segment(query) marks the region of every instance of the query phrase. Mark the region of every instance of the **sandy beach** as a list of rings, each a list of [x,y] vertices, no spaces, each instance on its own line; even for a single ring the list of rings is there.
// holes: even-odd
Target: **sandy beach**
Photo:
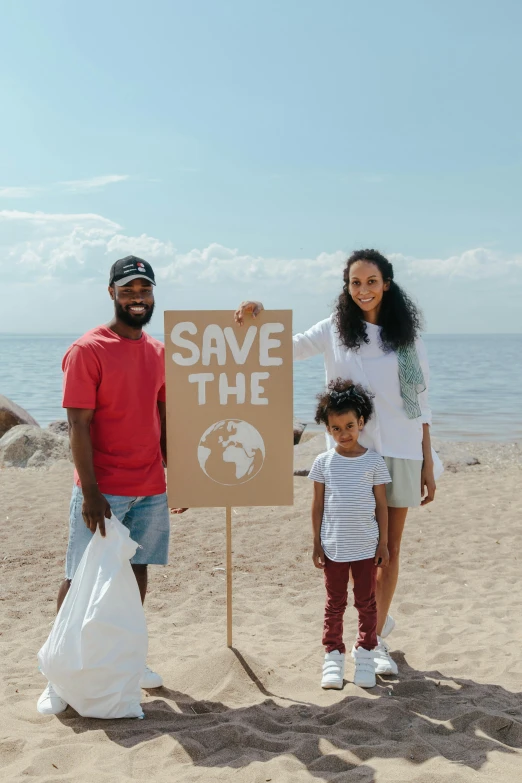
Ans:
[[[400,677],[378,678],[377,688],[365,692],[351,684],[352,668],[348,663],[344,691],[322,691],[319,685],[322,659],[321,633],[324,592],[321,573],[312,567],[309,509],[311,487],[307,477],[295,477],[295,506],[288,508],[235,509],[233,516],[234,584],[234,651],[225,644],[225,510],[195,510],[173,519],[169,567],[150,569],[150,591],[146,604],[150,641],[149,663],[164,676],[165,687],[144,694],[145,720],[98,721],[82,719],[71,709],[56,717],[38,715],[35,703],[45,684],[35,657],[53,622],[57,588],[63,574],[72,465],[62,461],[47,469],[0,469],[0,672],[1,680],[0,779],[7,781],[37,780],[46,783],[120,783],[131,780],[265,782],[449,783],[522,781],[522,596],[520,590],[522,551],[521,449],[515,445],[437,443],[447,469],[439,484],[436,502],[410,513],[404,538],[401,576],[393,608],[398,627],[389,639]],[[323,436],[315,436],[296,448],[296,469],[309,468],[314,455],[323,449]],[[345,618],[347,641],[355,634],[355,611],[350,607]]]

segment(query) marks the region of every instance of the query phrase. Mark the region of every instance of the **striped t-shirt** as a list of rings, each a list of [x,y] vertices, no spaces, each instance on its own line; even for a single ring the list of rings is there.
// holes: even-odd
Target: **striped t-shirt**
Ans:
[[[370,558],[375,555],[379,534],[375,513],[376,504],[373,489],[375,485],[390,483],[391,479],[383,457],[371,450],[358,457],[346,457],[339,454],[334,448],[319,455],[315,460],[309,475],[309,479],[325,484],[323,521],[321,527],[321,543],[326,556],[333,561],[342,562],[352,562]]]

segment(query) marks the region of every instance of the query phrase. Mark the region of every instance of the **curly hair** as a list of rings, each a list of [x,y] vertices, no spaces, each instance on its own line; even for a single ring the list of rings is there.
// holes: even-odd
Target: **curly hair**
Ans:
[[[317,395],[317,407],[314,421],[318,424],[323,423],[327,426],[329,413],[340,414],[353,411],[358,418],[362,417],[365,424],[373,413],[373,405],[370,394],[361,384],[355,384],[350,380],[345,380],[338,378],[329,382],[327,390]]]
[[[399,348],[412,345],[422,327],[423,321],[421,312],[412,300],[394,280],[393,265],[382,254],[373,249],[362,249],[353,252],[347,260],[343,275],[345,285],[335,307],[335,323],[342,342],[348,349],[359,348],[362,342],[369,343],[362,311],[352,298],[349,292],[350,269],[355,262],[362,260],[371,263],[378,267],[384,281],[390,283],[388,291],[384,291],[379,317],[379,326],[381,326],[381,343],[385,351],[395,351]]]

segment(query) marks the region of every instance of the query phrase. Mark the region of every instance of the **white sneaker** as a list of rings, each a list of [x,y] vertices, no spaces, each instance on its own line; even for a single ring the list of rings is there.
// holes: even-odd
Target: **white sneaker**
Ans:
[[[396,624],[394,618],[388,614],[380,636],[383,639],[390,635],[394,629]]]
[[[37,704],[37,710],[40,714],[47,715],[56,715],[62,713],[67,709],[68,705],[55,691],[51,683],[48,683],[47,686],[39,698]]]
[[[163,685],[163,681],[162,677],[151,669],[150,667],[146,666],[140,679],[139,684],[141,688],[148,689],[152,689],[161,687]]]
[[[339,650],[335,650],[325,654],[323,666],[323,672],[321,686],[324,689],[342,689],[344,676],[345,656]]]
[[[376,666],[375,662],[374,651],[369,651],[361,647],[354,650],[353,655],[355,663],[354,684],[359,687],[366,688],[372,688],[376,686]]]
[[[377,646],[373,651],[376,667],[376,674],[385,675],[398,675],[398,667],[395,661],[391,657],[387,643],[381,637],[377,636],[378,644]]]

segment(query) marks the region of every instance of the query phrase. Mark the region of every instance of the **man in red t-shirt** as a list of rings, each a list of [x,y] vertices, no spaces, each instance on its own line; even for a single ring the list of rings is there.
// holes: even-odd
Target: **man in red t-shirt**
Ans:
[[[116,261],[110,270],[109,293],[114,303],[114,317],[107,326],[100,326],[88,332],[69,348],[63,360],[64,382],[63,407],[67,409],[71,448],[75,466],[74,485],[70,508],[70,526],[66,562],[66,578],[59,589],[58,610],[61,605],[87,546],[97,528],[105,536],[105,518],[111,518],[111,509],[119,520],[130,529],[131,538],[140,545],[131,561],[143,602],[147,591],[147,564],[167,564],[170,526],[163,464],[166,460],[164,345],[141,330],[153,315],[155,278],[151,265],[134,255]],[[49,684],[38,701],[38,711],[44,714],[58,714],[68,707]],[[162,678],[147,666],[140,681],[145,689],[162,686]],[[178,514],[187,509],[174,509]]]

